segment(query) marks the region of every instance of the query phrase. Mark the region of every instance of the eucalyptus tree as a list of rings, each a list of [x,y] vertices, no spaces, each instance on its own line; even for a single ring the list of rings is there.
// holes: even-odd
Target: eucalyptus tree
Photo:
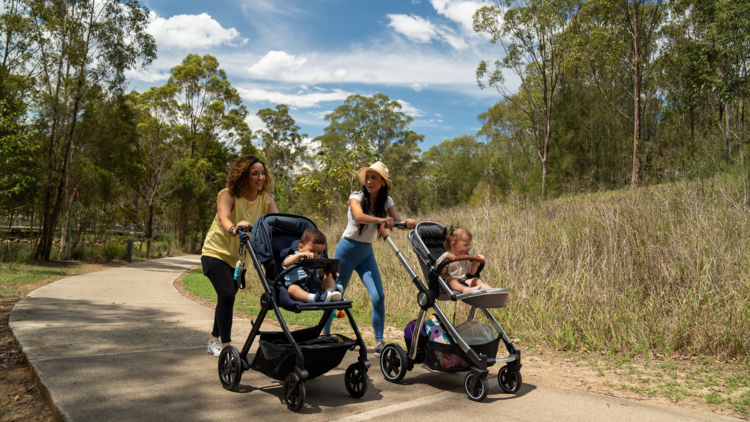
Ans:
[[[372,141],[378,154],[382,157],[386,150],[391,144],[408,136],[409,128],[413,118],[402,111],[402,106],[398,101],[392,100],[385,94],[379,93],[369,97],[357,94],[349,96],[342,105],[338,107],[332,112],[326,115],[324,119],[330,123],[325,129],[326,134],[338,133],[342,139],[352,139],[356,137],[358,133],[363,133]]]
[[[141,225],[147,243],[146,254],[150,257],[151,243],[154,236],[153,226],[156,206],[164,201],[176,187],[166,182],[172,165],[176,158],[175,147],[177,131],[174,122],[175,107],[172,91],[169,86],[150,89],[142,94],[133,93],[129,96],[130,106],[135,110],[136,122],[136,136],[130,137],[126,151],[127,156],[124,161],[127,167],[127,174],[123,179],[131,192],[139,198],[145,209],[145,213],[127,212],[130,218]]]
[[[189,157],[210,155],[210,149],[217,146],[215,142],[220,142],[230,149],[252,137],[252,132],[245,121],[248,113],[236,88],[232,87],[224,70],[219,68],[219,62],[215,57],[207,54],[202,57],[196,54],[188,54],[181,63],[171,69],[171,75],[167,83],[172,91],[177,113],[177,121],[181,128],[182,138],[189,150]]]
[[[284,104],[279,104],[272,108],[260,109],[256,115],[264,122],[265,128],[256,133],[260,138],[262,153],[268,164],[274,177],[285,179],[294,171],[294,167],[306,151],[302,142],[308,136],[299,132],[300,128],[289,114],[289,107]]]
[[[594,0],[580,1],[574,0],[579,6],[579,11],[574,18],[571,26],[569,63],[580,71],[590,84],[597,88],[607,100],[611,107],[633,125],[632,165],[631,186],[636,187],[640,185],[641,162],[639,152],[641,146],[643,117],[649,101],[662,88],[658,79],[657,60],[661,53],[659,45],[661,34],[660,30],[665,17],[665,0]],[[631,100],[628,108],[620,103],[612,92],[626,92]]]
[[[66,187],[69,159],[78,121],[92,88],[100,86],[113,93],[121,92],[126,80],[125,71],[140,64],[147,65],[156,57],[156,47],[153,37],[145,32],[149,21],[149,11],[134,0],[83,0],[72,2],[57,0],[25,0],[24,7],[19,9],[31,23],[33,59],[28,65],[37,69],[32,107],[44,130],[45,173],[42,214],[42,234],[35,252],[35,258],[49,260],[55,230],[66,196]]]
[[[235,149],[239,146],[245,150],[252,149],[253,133],[245,122],[248,112],[236,88],[232,87],[217,59],[210,55],[188,54],[178,66],[171,68],[171,76],[163,88],[170,96],[170,105],[174,108],[175,140],[173,144],[177,157],[167,181],[175,211],[172,216],[176,224],[179,243],[186,245],[190,231],[197,236],[202,236],[202,231],[207,228],[206,221],[212,217],[210,210],[215,210],[215,195],[223,185],[227,166]]]
[[[478,85],[483,88],[487,85],[495,87],[505,100],[512,103],[528,117],[535,140],[534,146],[542,168],[541,185],[542,199],[547,196],[547,169],[550,141],[555,110],[557,90],[562,74],[567,48],[562,36],[569,24],[568,2],[561,0],[494,0],[494,5],[481,7],[474,15],[474,31],[491,35],[490,42],[501,46],[505,54],[502,60],[495,61],[494,70],[484,59],[480,62],[476,73]],[[514,86],[509,86],[503,74],[503,69],[509,69],[521,79],[519,95],[514,95]]]

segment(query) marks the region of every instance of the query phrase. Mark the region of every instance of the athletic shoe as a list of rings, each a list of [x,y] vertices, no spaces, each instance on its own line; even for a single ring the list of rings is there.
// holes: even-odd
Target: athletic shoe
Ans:
[[[384,341],[381,341],[377,343],[375,347],[374,354],[375,357],[380,357],[385,346],[385,345]]]
[[[316,293],[315,296],[315,302],[330,302],[333,292],[330,288],[328,290],[321,292]]]
[[[341,301],[343,298],[343,296],[341,292],[337,290],[329,289],[327,291],[331,292],[331,296],[330,301],[332,302]]]
[[[217,339],[212,339],[214,340],[209,341],[208,345],[207,352],[214,355],[215,357],[219,356],[222,350],[221,342]]]

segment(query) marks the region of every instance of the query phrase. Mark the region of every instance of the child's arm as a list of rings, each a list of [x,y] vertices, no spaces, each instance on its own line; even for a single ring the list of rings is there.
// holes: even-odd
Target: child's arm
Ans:
[[[448,270],[448,267],[452,264],[448,264],[441,270],[440,274],[441,276],[446,274]],[[451,261],[455,261],[456,257],[454,254],[450,253],[446,256],[447,259],[451,259]],[[442,261],[437,263],[439,265]]]
[[[475,275],[478,270],[480,263],[479,261],[472,261],[471,269],[470,270],[470,274]],[[478,255],[476,256],[484,261],[485,259],[486,258],[482,255]]]
[[[284,259],[283,264],[286,267],[288,267],[302,259],[310,259],[314,258],[314,254],[310,252],[300,252],[300,253],[288,256],[288,257]]]

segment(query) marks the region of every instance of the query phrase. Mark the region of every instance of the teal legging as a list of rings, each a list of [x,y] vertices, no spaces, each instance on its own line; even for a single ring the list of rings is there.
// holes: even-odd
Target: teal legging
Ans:
[[[371,243],[366,243],[344,238],[342,238],[336,248],[334,259],[339,259],[339,283],[346,289],[353,272],[356,271],[368,292],[373,306],[372,321],[376,341],[383,341],[385,310],[385,299],[382,285],[382,281]],[[330,333],[331,318],[323,330],[324,333]]]

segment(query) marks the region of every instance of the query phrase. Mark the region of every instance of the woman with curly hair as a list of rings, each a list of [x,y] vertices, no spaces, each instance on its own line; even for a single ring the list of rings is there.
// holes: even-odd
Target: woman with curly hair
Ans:
[[[237,158],[230,166],[227,178],[227,187],[218,193],[217,212],[203,245],[201,261],[204,274],[211,282],[217,294],[217,302],[211,339],[208,344],[208,352],[218,357],[225,346],[230,345],[233,308],[237,287],[234,282],[234,268],[239,250],[239,242],[235,237],[238,229],[247,232],[261,215],[268,213],[278,213],[278,208],[269,193],[274,183],[272,176],[267,172],[265,164],[256,157],[248,155]]]

